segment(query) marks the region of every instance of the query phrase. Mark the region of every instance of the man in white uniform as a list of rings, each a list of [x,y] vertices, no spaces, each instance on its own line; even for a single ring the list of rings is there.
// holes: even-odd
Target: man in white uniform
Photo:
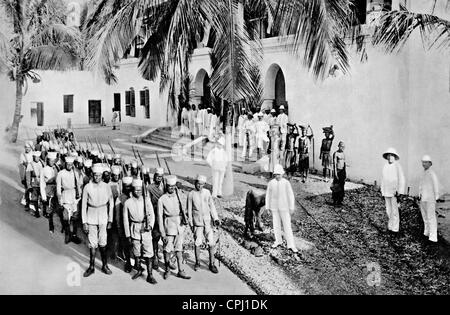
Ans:
[[[266,208],[272,212],[273,222],[273,226],[275,237],[275,242],[272,247],[277,248],[283,244],[281,225],[283,226],[285,238],[287,242],[287,248],[296,253],[298,252],[295,245],[293,233],[291,225],[291,215],[295,209],[295,198],[291,184],[287,179],[283,178],[284,172],[282,165],[276,165],[274,169],[274,174],[275,178],[269,182],[266,194]]]
[[[431,168],[432,164],[432,159],[427,155],[422,158],[422,163],[424,170],[420,183],[419,193],[420,201],[420,207],[422,216],[424,223],[424,236],[428,238],[431,243],[438,243],[437,232],[436,203],[440,196],[439,191],[439,183],[437,177],[435,173]]]
[[[388,230],[395,233],[399,232],[400,221],[397,198],[400,195],[404,194],[405,183],[405,179],[402,168],[398,162],[399,156],[396,150],[390,147],[383,155],[383,158],[387,160],[382,172],[381,191],[382,195],[385,199],[388,219]]]
[[[206,159],[208,164],[211,168],[212,172],[213,186],[213,192],[212,196],[216,198],[216,197],[221,198],[222,196],[222,187],[224,179],[226,168],[229,161],[227,153],[225,149],[225,138],[220,138],[216,144],[215,148],[211,150]]]
[[[258,116],[258,120],[255,124],[255,137],[257,149],[257,158],[260,159],[261,157],[261,153],[264,152],[266,145],[269,141],[268,134],[267,134],[270,129],[268,124],[263,120],[263,114],[259,112]]]
[[[280,106],[280,113],[278,117],[277,116],[276,124],[280,126],[281,146],[282,153],[281,151],[281,156],[284,156],[284,152],[286,147],[287,138],[288,128],[289,119],[285,112],[285,108],[284,106]]]

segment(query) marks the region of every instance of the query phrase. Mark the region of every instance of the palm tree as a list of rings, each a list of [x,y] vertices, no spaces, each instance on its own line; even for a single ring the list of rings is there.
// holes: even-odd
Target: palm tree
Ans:
[[[211,88],[213,95],[229,105],[223,107],[223,120],[227,126],[232,126],[232,113],[237,102],[243,99],[254,99],[256,94],[260,93],[261,82],[254,81],[262,76],[252,72],[262,59],[262,47],[251,21],[244,19],[248,14],[243,14],[243,8],[253,13],[268,16],[281,36],[280,41],[290,47],[290,51],[302,58],[307,68],[312,70],[314,77],[323,79],[333,65],[338,64],[344,72],[348,70],[347,53],[343,37],[350,24],[351,1],[347,0],[169,0],[163,1],[153,0],[100,0],[88,23],[88,31],[93,34],[89,51],[88,64],[92,70],[102,73],[107,83],[112,83],[117,79],[114,74],[114,69],[136,36],[141,36],[145,41],[139,65],[143,77],[151,81],[161,76],[161,91],[169,84],[173,87],[173,81],[186,77],[185,73],[199,38],[207,25],[211,26],[211,32],[214,39],[211,56],[214,61],[211,79]],[[227,148],[231,153],[231,133],[228,127],[227,138]],[[224,186],[229,194],[233,191],[232,184]],[[231,180],[231,163],[226,177]]]
[[[16,97],[15,108],[12,126],[10,132],[10,139],[14,144],[17,140],[21,116],[22,98],[27,89],[29,79],[35,83],[40,82],[40,77],[36,70],[65,70],[78,66],[78,50],[80,42],[80,34],[77,28],[65,26],[64,21],[62,2],[54,0],[0,0],[0,6],[4,9],[10,29],[10,33],[0,32],[0,71],[6,72],[11,80],[15,81],[16,89]]]
[[[382,15],[378,23],[373,39],[373,44],[384,46],[387,53],[392,53],[400,50],[405,44],[416,29],[420,31],[421,37],[425,48],[429,49],[434,48],[441,49],[447,53],[450,51],[450,21],[441,18],[432,14],[423,14],[408,11],[407,8],[402,6],[399,11],[394,11],[388,12]],[[434,9],[436,5],[437,0],[433,4],[432,13],[434,13]],[[447,1],[447,8],[449,8],[450,1]]]

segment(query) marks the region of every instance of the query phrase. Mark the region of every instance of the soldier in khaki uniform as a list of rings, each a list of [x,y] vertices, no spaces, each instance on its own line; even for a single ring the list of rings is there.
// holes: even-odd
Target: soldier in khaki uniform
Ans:
[[[164,180],[163,175],[164,177],[164,169],[160,168],[157,168],[153,178],[153,183],[148,186],[148,190],[155,213],[155,217],[158,218],[158,202],[161,196],[165,193]],[[159,268],[159,259],[158,255],[159,247],[159,241],[161,238],[161,233],[158,221],[156,218],[155,224],[152,230],[152,235],[154,255],[153,260],[153,268],[157,271]]]
[[[177,176],[169,176],[167,179],[167,193],[162,196],[161,197],[158,202],[158,221],[162,238],[163,238],[164,247],[165,270],[164,279],[167,279],[169,275],[169,269],[170,253],[175,251],[178,265],[178,277],[184,279],[190,279],[191,277],[186,274],[182,269],[182,254],[184,238],[185,228],[188,223],[186,222],[181,204],[178,198],[176,190]]]
[[[147,282],[153,284],[157,283],[152,274],[151,260],[154,254],[152,243],[152,230],[155,221],[155,217],[152,204],[149,197],[143,197],[143,180],[133,180],[132,197],[125,202],[123,209],[123,220],[125,236],[127,237],[132,246],[134,256],[138,263],[137,273],[132,277],[133,281],[137,279],[142,275],[143,271],[141,267],[141,259],[144,260],[147,268]]]
[[[132,270],[130,244],[125,234],[124,228],[123,209],[125,203],[130,197],[132,187],[133,177],[124,177],[122,180],[122,186],[121,193],[115,201],[114,216],[114,224],[118,234],[118,255],[126,260],[124,271],[129,274]]]
[[[29,165],[28,169],[26,173],[26,178],[27,186],[29,189],[29,194],[30,210],[33,210],[35,217],[39,218],[40,216],[39,204],[40,190],[40,174],[43,168],[43,166],[40,160],[41,152],[39,151],[33,151],[33,160]]]
[[[211,272],[218,273],[218,269],[215,265],[215,246],[214,233],[211,224],[212,221],[215,226],[220,226],[220,223],[213,199],[209,190],[205,189],[204,186],[206,182],[206,177],[199,175],[195,183],[195,190],[191,191],[188,196],[187,203],[188,217],[192,226],[194,227],[195,253],[196,261],[194,269],[196,272],[200,267],[200,247],[203,242],[203,237],[205,238],[209,247],[209,268]]]
[[[95,257],[97,249],[99,246],[102,260],[102,271],[106,274],[110,275],[112,273],[108,266],[106,249],[107,243],[107,230],[111,228],[113,220],[113,197],[110,186],[102,181],[104,167],[98,164],[93,166],[94,180],[86,185],[83,192],[82,205],[82,214],[83,230],[88,236],[90,252],[90,265],[84,274],[84,277],[88,277],[95,272]]]
[[[65,169],[59,172],[56,179],[57,194],[60,207],[62,207],[63,213],[63,228],[65,232],[65,243],[67,244],[72,241],[77,244],[81,244],[81,240],[77,236],[77,227],[76,222],[79,217],[79,213],[77,205],[80,194],[81,187],[79,186],[80,180],[74,170],[74,157],[65,157]],[[71,231],[71,225],[72,227],[72,234]]]
[[[48,218],[49,224],[49,229],[50,233],[54,233],[54,228],[53,215],[57,209],[56,184],[56,178],[58,174],[58,169],[55,164],[58,155],[54,152],[49,152],[47,156],[47,164],[42,170],[40,176],[40,191],[43,204],[43,208],[44,216]]]

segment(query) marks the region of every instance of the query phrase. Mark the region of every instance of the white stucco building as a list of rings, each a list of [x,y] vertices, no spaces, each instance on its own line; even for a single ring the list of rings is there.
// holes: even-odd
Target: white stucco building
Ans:
[[[418,180],[421,170],[420,158],[425,154],[431,155],[445,193],[450,191],[450,164],[446,159],[450,149],[450,57],[448,51],[425,51],[417,33],[399,54],[387,55],[378,47],[367,46],[368,61],[361,63],[356,52],[351,55],[351,72],[344,76],[339,70],[324,81],[315,81],[298,59],[290,54],[281,46],[277,37],[263,39],[264,57],[262,67],[264,86],[264,107],[288,105],[290,121],[311,126],[315,135],[314,166],[320,170],[319,151],[322,138],[322,127],[333,125],[336,133],[335,148],[340,140],[346,142],[349,165],[348,174],[351,179],[362,180],[367,183],[380,182],[383,151],[390,147],[396,147],[400,154],[408,185],[414,194],[417,190]],[[130,58],[122,61],[118,76],[118,84],[109,86],[88,72],[50,73],[41,73],[43,82],[30,86],[23,103],[23,124],[32,127],[44,126],[67,125],[68,121],[73,125],[99,124],[103,119],[109,125],[114,110],[120,110],[122,122],[153,127],[173,125],[177,117],[167,108],[167,93],[159,94],[159,82],[150,82],[142,79],[137,70],[138,59]],[[196,51],[189,68],[194,79],[193,103],[200,103],[204,88],[212,72],[209,55],[209,48],[201,48]],[[396,9],[401,1],[410,11],[431,13],[430,0],[396,1],[366,0],[368,9],[375,9],[385,2]],[[12,82],[1,81],[2,102],[9,108],[14,104],[14,86]],[[449,19],[450,12],[445,8],[445,1],[438,2],[434,14]],[[12,110],[6,115],[9,121],[12,117]]]

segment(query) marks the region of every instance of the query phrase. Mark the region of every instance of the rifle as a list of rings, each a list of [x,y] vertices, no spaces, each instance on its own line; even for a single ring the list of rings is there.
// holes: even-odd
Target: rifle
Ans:
[[[146,201],[147,200],[146,195],[145,179],[142,171],[141,169],[140,175],[142,182],[142,188],[144,203],[144,214],[145,226],[145,230],[148,231],[150,230],[149,227],[147,216],[147,212]],[[141,158],[142,167],[145,166]],[[138,151],[139,157],[140,159],[140,155]],[[134,149],[133,147],[133,151],[134,153]]]
[[[158,153],[159,152],[155,151],[157,159],[157,161],[160,168],[161,166],[161,164]]]
[[[114,149],[110,142],[108,140],[108,146],[109,144],[110,148],[114,155],[116,154]]]
[[[133,145],[132,148],[132,149],[135,159],[137,159],[137,156]]]
[[[176,187],[175,190],[176,194],[179,204],[181,214],[182,218],[182,224],[185,225],[189,225],[189,226],[192,232],[193,231],[193,227],[187,217],[187,215],[183,210],[183,209],[180,197],[179,196],[178,187]],[[172,175],[170,168],[166,159],[164,159],[169,175]]]

